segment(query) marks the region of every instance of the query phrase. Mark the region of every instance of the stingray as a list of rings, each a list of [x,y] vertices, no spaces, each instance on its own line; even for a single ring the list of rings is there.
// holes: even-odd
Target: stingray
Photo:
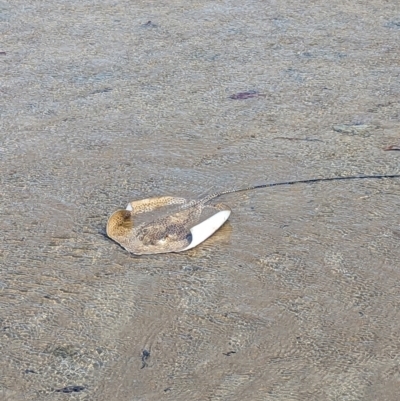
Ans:
[[[310,179],[264,184],[243,188],[238,188],[221,191],[205,196],[198,200],[189,200],[179,197],[165,196],[143,199],[130,202],[125,209],[115,211],[108,220],[106,230],[109,237],[131,253],[137,255],[165,253],[186,251],[195,247],[214,234],[228,219],[232,210],[224,204],[209,204],[212,200],[222,195],[232,193],[277,186],[340,180],[365,179],[400,178],[400,174],[397,175],[383,175],[351,176]],[[154,212],[164,210],[165,214],[161,217],[153,218],[134,226],[134,218]]]

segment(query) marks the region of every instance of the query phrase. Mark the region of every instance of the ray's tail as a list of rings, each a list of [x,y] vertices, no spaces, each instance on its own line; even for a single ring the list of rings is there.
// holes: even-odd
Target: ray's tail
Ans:
[[[307,179],[273,183],[269,183],[252,186],[244,188],[238,188],[230,189],[210,194],[206,196],[199,200],[194,200],[181,207],[186,209],[186,208],[201,204],[205,204],[211,200],[225,194],[240,192],[251,190],[271,187],[278,186],[300,184],[324,182],[325,181],[353,180],[356,179],[375,179],[396,178],[400,178],[400,174],[391,174],[389,175],[367,175],[335,177],[321,178]]]

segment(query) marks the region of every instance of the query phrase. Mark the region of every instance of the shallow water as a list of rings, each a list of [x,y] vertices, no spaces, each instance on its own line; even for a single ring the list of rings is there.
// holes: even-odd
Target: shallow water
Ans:
[[[265,182],[341,175],[399,173],[399,152],[383,152],[384,147],[400,142],[400,86],[398,60],[400,44],[400,7],[394,2],[369,1],[358,4],[319,0],[303,5],[296,1],[201,2],[61,1],[0,1],[1,57],[1,95],[0,166],[1,170],[0,393],[4,400],[198,400],[397,400],[399,383],[400,277],[400,179],[334,182],[265,189],[221,197],[234,210],[229,223],[205,244],[187,253],[134,257],[103,236],[108,215],[131,200],[160,195],[195,197],[208,191]],[[252,91],[266,95],[242,100],[229,98],[233,94]],[[142,359],[144,349],[151,357]]]

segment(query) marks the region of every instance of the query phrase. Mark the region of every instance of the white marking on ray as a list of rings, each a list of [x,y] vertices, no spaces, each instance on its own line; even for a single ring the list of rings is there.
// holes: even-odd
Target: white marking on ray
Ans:
[[[192,240],[190,245],[178,252],[185,251],[191,249],[195,247],[204,241],[212,235],[226,222],[230,215],[232,211],[225,210],[219,212],[207,219],[201,223],[195,226],[190,229],[192,236]]]
[[[134,210],[133,209],[130,203],[129,203],[126,208],[126,210],[130,211]]]

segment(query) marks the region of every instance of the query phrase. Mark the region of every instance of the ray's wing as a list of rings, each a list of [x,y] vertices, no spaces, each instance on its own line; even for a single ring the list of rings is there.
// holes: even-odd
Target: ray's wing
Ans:
[[[192,236],[190,244],[185,248],[181,250],[184,251],[191,249],[195,247],[204,241],[215,233],[228,219],[231,213],[231,210],[222,210],[205,220],[199,224],[191,228],[190,231]]]
[[[125,209],[133,212],[131,213],[134,215],[142,213],[150,212],[160,208],[172,205],[181,205],[187,203],[187,201],[185,198],[166,196],[161,197],[156,197],[139,200],[130,202]]]

